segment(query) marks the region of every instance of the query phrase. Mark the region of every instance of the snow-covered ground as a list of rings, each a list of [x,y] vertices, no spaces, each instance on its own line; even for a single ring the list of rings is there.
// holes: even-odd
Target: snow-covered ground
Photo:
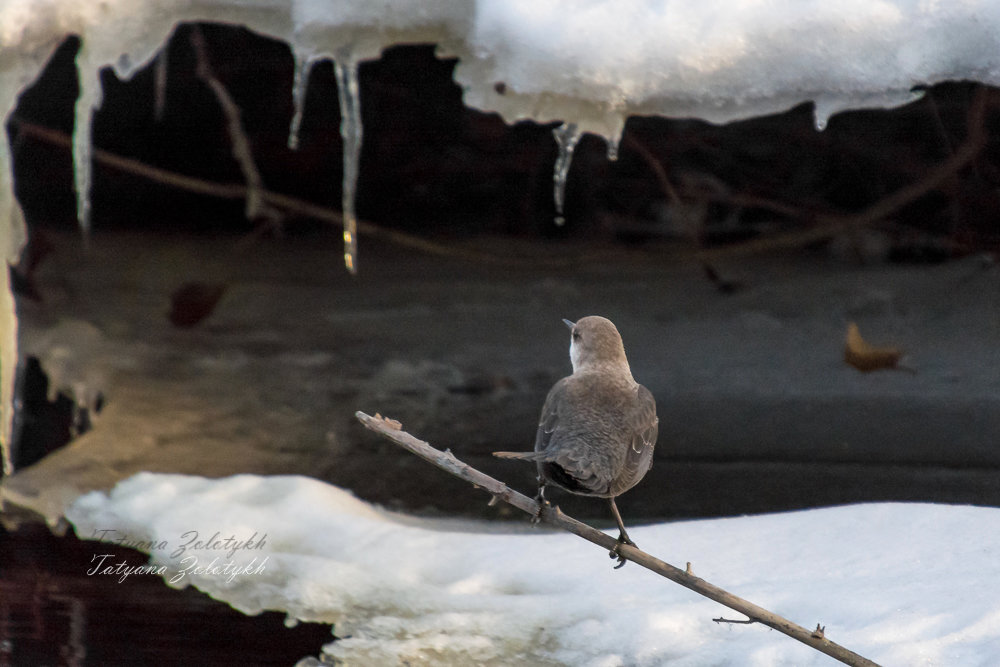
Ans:
[[[190,476],[141,473],[117,485],[110,493],[93,492],[79,498],[66,513],[80,537],[145,544],[151,563],[178,587],[190,584],[248,614],[270,609],[287,612],[290,619],[333,622],[338,639],[325,650],[351,664],[397,664],[748,665],[826,665],[834,660],[763,626],[719,625],[711,619],[739,615],[632,564],[615,571],[605,552],[571,535],[537,530],[513,531],[509,524],[432,522],[393,515],[360,501],[338,488],[304,477],[242,475],[216,480]],[[926,504],[868,504],[781,514],[649,525],[629,530],[643,549],[681,567],[689,561],[696,575],[807,627],[823,624],[828,638],[884,665],[994,666],[1000,658],[1000,588],[995,575],[1000,549],[1000,509]],[[95,577],[150,576],[97,560]],[[470,503],[482,495],[469,489]]]

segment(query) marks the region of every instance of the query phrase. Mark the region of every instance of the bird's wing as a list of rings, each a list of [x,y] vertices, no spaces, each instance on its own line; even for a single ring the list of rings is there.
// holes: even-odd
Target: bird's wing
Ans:
[[[546,478],[570,492],[588,495],[602,495],[607,492],[611,481],[608,476],[608,471],[589,449],[575,446],[566,446],[565,440],[560,436],[561,419],[567,411],[570,400],[570,376],[556,383],[550,391],[542,411],[536,435],[535,451],[539,456],[533,460],[540,461],[540,471]]]
[[[556,437],[561,427],[560,418],[565,411],[568,399],[567,394],[567,382],[570,378],[564,378],[555,384],[550,391],[543,406],[536,434],[534,452],[495,452],[494,455],[501,458],[535,461],[539,467],[539,474],[554,483],[571,492],[587,494],[602,494],[606,492],[610,481],[605,475],[599,475],[594,462],[587,452],[560,446],[560,438]]]
[[[639,384],[636,404],[626,418],[625,427],[632,433],[622,472],[616,480],[615,486],[619,488],[621,493],[635,485],[646,473],[652,465],[653,453],[658,434],[658,419],[656,415],[655,401],[650,391]]]
[[[568,378],[563,378],[552,387],[545,400],[539,420],[534,448],[535,452],[543,452],[547,450],[553,434],[557,429],[559,425],[560,414],[565,400],[567,382]]]

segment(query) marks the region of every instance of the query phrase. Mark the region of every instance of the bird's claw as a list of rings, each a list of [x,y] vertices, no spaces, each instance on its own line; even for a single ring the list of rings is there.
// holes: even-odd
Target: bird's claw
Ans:
[[[539,499],[535,498],[538,503],[538,511],[531,517],[531,525],[535,526],[541,522],[544,512],[550,510],[552,506],[549,501],[543,498]]]
[[[637,546],[627,535],[621,534],[618,539],[615,546],[609,551],[609,557],[613,559],[617,558],[618,562],[614,567],[614,569],[620,569],[626,562],[626,558],[619,553],[620,546],[624,544],[637,548]]]

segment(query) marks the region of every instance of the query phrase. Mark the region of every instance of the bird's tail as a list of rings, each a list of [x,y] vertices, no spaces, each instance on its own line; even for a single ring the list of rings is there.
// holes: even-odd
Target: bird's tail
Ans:
[[[500,452],[493,452],[493,455],[498,458],[509,459],[514,459],[530,461],[546,461],[546,454],[538,452],[510,452],[502,451]]]

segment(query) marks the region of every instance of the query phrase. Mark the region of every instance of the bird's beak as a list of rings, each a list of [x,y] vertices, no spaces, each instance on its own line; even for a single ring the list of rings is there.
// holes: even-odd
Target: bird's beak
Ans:
[[[567,326],[569,328],[572,330],[575,325],[575,323],[567,319],[563,319],[563,321]]]

